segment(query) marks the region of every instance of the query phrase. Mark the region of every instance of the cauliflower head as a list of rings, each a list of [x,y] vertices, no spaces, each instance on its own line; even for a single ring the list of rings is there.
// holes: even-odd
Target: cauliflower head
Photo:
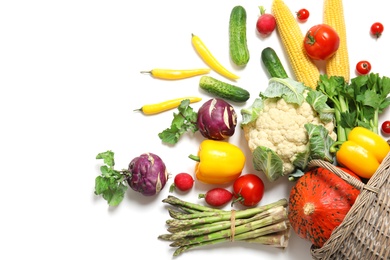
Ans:
[[[248,108],[241,109],[242,120],[241,125],[250,150],[253,155],[253,162],[257,170],[262,170],[271,181],[283,176],[293,173],[296,175],[298,169],[303,171],[311,159],[325,159],[329,161],[333,161],[333,156],[328,149],[337,139],[334,122],[334,110],[327,105],[327,97],[321,92],[308,88],[301,83],[289,78],[282,79],[278,78],[271,78],[266,90],[260,93],[260,97],[255,99],[252,105]]]
[[[270,148],[279,155],[283,162],[283,176],[293,172],[295,168],[293,164],[297,154],[307,151],[308,138],[308,134],[304,126],[305,124],[309,123],[317,125],[322,125],[327,129],[328,133],[333,140],[338,139],[334,130],[335,126],[333,122],[323,123],[318,114],[306,100],[300,105],[288,103],[283,99],[265,99],[262,111],[260,111],[256,120],[243,125],[242,128],[250,150],[253,152],[258,146],[264,146]]]

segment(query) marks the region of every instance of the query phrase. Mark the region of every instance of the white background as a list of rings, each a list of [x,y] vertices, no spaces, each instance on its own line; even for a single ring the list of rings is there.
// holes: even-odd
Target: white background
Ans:
[[[129,189],[121,205],[110,209],[105,200],[94,195],[94,182],[102,162],[94,158],[100,151],[114,150],[117,168],[126,168],[131,159],[145,152],[152,152],[162,156],[172,177],[181,171],[193,173],[195,163],[187,157],[191,153],[196,153],[202,138],[198,132],[195,136],[184,135],[176,145],[170,147],[161,143],[158,133],[170,126],[174,110],[154,116],[146,116],[133,110],[147,104],[182,96],[195,95],[203,97],[203,101],[192,105],[195,110],[212,96],[201,91],[198,86],[199,77],[178,81],[158,80],[139,72],[159,67],[183,69],[206,66],[191,46],[191,33],[197,34],[223,65],[240,75],[237,85],[249,90],[252,98],[245,104],[234,104],[237,111],[249,105],[267,85],[267,75],[260,61],[260,52],[268,45],[276,50],[288,72],[292,73],[276,32],[266,38],[259,37],[255,29],[260,4],[271,12],[271,0],[255,1],[212,1],[208,0],[188,1],[173,0],[117,1],[86,0],[50,1],[27,1],[16,0],[0,2],[0,118],[1,198],[0,236],[2,241],[0,259],[132,259],[136,256],[148,259],[171,259],[173,251],[168,242],[158,240],[157,236],[166,232],[165,221],[169,218],[165,205],[161,202],[168,194],[173,177],[161,193],[153,197],[145,197]],[[390,23],[383,1],[376,0],[366,1],[344,1],[351,70],[351,75],[355,76],[354,66],[360,60],[368,59],[373,65],[372,71],[390,76],[388,47],[390,39],[387,29]],[[212,259],[216,257],[237,257],[249,259],[310,259],[310,243],[299,238],[293,232],[288,248],[283,250],[245,243],[228,243],[191,250],[179,257],[183,259]],[[240,3],[247,11],[247,34],[251,60],[244,69],[238,69],[229,61],[228,46],[228,25],[231,8]],[[288,196],[291,183],[284,179],[270,184],[261,173],[255,171],[241,129],[237,127],[236,133],[229,141],[240,146],[247,153],[247,162],[243,173],[256,172],[264,180],[266,188],[264,197],[260,204],[265,204]],[[303,32],[322,21],[322,1],[285,1],[293,12],[306,7],[311,13],[309,20],[299,25]],[[196,195],[212,187],[197,183],[191,192],[173,194],[185,200],[202,203]],[[370,36],[369,27],[378,20],[386,26],[383,36],[377,40]],[[214,72],[209,75],[226,80]]]

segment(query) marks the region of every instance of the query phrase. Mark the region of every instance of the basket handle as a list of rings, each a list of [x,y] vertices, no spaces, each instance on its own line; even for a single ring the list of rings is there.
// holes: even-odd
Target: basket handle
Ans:
[[[321,167],[326,169],[334,173],[348,183],[358,189],[361,190],[365,189],[375,193],[379,193],[379,189],[375,187],[365,184],[356,178],[349,174],[343,171],[334,165],[328,162],[321,160],[317,159],[313,159],[315,160],[310,161],[308,165],[309,168],[317,167]]]

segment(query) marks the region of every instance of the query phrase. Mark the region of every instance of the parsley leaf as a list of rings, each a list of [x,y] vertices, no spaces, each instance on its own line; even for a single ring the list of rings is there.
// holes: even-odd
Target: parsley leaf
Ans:
[[[182,101],[178,107],[178,113],[173,113],[173,119],[170,128],[168,128],[159,133],[158,135],[162,142],[169,144],[176,144],[184,133],[189,132],[195,133],[198,129],[197,124],[197,114],[190,105],[190,99],[186,99]]]

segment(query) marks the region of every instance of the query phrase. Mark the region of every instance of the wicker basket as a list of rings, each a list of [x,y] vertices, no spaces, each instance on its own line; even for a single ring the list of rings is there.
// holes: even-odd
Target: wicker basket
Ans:
[[[313,259],[361,260],[386,260],[390,259],[390,152],[383,161],[375,173],[366,184],[363,183],[340,170],[330,163],[320,160],[315,160],[311,161],[309,167],[314,167],[318,166],[328,169],[361,191],[354,204],[340,225],[333,231],[331,236],[324,245],[320,248],[312,246],[310,251]]]

